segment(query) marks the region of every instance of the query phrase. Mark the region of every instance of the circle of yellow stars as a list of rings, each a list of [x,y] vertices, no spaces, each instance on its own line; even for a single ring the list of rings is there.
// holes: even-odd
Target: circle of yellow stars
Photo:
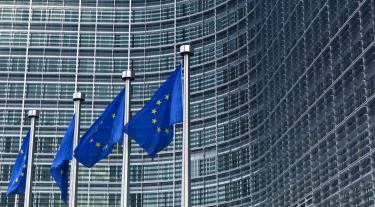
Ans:
[[[155,125],[159,122],[158,121],[156,118],[152,118],[151,120],[152,124],[156,124]],[[157,114],[158,110],[155,108],[154,107],[151,111],[152,114],[155,115]],[[156,105],[159,106],[163,103],[161,99],[159,99],[156,101]],[[156,130],[159,135],[162,131],[161,127],[157,126],[156,129]],[[164,97],[164,98],[167,102],[170,98],[170,95],[168,94],[167,93]],[[169,128],[165,128],[164,131],[165,134],[169,134],[170,133],[170,129]]]
[[[20,180],[25,176],[25,171],[27,167],[27,164],[24,164],[23,167],[23,169],[19,177],[14,180],[13,183],[17,183],[21,181]],[[24,156],[24,151],[21,149],[19,153],[22,155],[23,155],[23,158],[26,162],[27,158],[25,154]]]
[[[99,142],[95,142],[94,138],[90,138],[89,141],[90,144],[94,143],[96,148],[101,148],[103,151],[108,149],[109,145],[108,147],[108,144],[106,144],[103,146],[104,145]],[[104,122],[102,120],[100,123],[100,126],[96,128],[96,132],[100,130],[98,129],[101,128],[101,124],[102,126]],[[112,113],[111,116],[113,120],[116,118],[116,113]],[[107,126],[106,128],[108,128]]]

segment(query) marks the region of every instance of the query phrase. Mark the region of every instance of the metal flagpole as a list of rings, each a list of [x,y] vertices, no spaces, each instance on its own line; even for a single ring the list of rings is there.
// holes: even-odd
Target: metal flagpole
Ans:
[[[79,92],[75,92],[73,95],[74,106],[75,114],[75,120],[74,131],[73,144],[72,146],[73,150],[75,149],[78,144],[80,133],[80,122],[81,104],[84,100],[85,98],[84,93]],[[69,203],[69,207],[76,207],[77,205],[77,197],[78,171],[78,164],[77,160],[73,157],[71,161],[70,178]]]
[[[183,117],[183,134],[182,157],[182,176],[181,189],[182,187],[181,196],[181,207],[190,207],[190,149],[190,116],[189,112],[190,106],[189,95],[190,97],[189,88],[189,59],[192,54],[192,49],[190,45],[181,45],[180,48],[180,52],[183,57],[184,84]]]
[[[129,10],[128,33],[128,62],[127,67],[128,65],[127,71],[122,71],[122,80],[125,81],[125,93],[124,116],[124,125],[128,124],[130,113],[130,103],[131,81],[134,80],[134,74],[131,69],[130,62],[131,64],[130,56],[131,34],[130,36],[131,31],[132,11],[132,2],[133,1],[129,0]],[[131,142],[126,133],[124,133],[123,146],[123,161],[122,166],[121,201],[121,207],[129,207],[129,186],[130,180],[129,182],[130,177],[129,168],[130,158]]]
[[[33,174],[32,166],[33,167],[33,158],[34,153],[33,152],[34,148],[35,128],[36,124],[36,120],[39,116],[39,114],[37,110],[29,110],[28,112],[28,116],[31,120],[30,135],[30,139],[28,157],[27,169],[26,180],[25,196],[24,203],[24,207],[28,207],[32,205],[30,205],[32,195],[32,191],[31,187]]]
[[[130,139],[129,139],[127,134],[125,132],[124,136],[123,145],[123,153],[122,174],[121,196],[121,207],[128,207],[129,205],[129,164],[130,156],[131,144]],[[130,98],[131,86],[130,82],[134,79],[134,75],[132,71],[129,67],[128,70],[122,72],[122,78],[125,82],[125,88],[124,121],[124,125],[128,124],[130,113]]]

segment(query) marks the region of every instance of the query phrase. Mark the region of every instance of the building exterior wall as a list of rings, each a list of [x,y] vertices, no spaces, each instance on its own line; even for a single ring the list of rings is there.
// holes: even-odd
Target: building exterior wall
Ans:
[[[73,112],[72,94],[77,89],[86,94],[86,100],[82,106],[82,134],[99,115],[124,84],[120,74],[130,66],[136,74],[132,87],[132,115],[140,109],[181,60],[178,45],[189,43],[194,47],[194,55],[191,60],[191,110],[192,188],[191,197],[193,206],[270,206],[274,207],[331,206],[374,206],[375,132],[375,51],[374,38],[375,0],[132,0],[131,6],[127,0],[2,0],[0,7],[0,206],[23,206],[23,196],[5,196],[12,166],[21,142],[30,124],[25,112],[32,108],[41,108],[36,135],[35,174],[33,186],[34,206],[63,206],[58,189],[49,173],[49,167]],[[175,140],[152,161],[133,141],[130,165],[130,206],[180,206],[182,126],[177,124]],[[117,145],[109,157],[90,169],[80,166],[79,175],[78,200],[79,206],[118,206],[120,202],[121,184],[122,145]],[[129,9],[132,16],[129,35]]]

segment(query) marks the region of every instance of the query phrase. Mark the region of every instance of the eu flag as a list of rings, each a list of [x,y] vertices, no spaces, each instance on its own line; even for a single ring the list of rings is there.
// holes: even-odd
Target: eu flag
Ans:
[[[14,166],[12,172],[9,185],[8,184],[7,196],[14,194],[21,194],[25,192],[26,179],[27,167],[28,153],[29,149],[30,135],[30,131],[29,131],[24,139],[24,140],[22,144],[18,155]]]
[[[140,145],[148,154],[152,158],[154,158],[156,154],[170,144],[173,138],[173,124],[182,122],[182,92],[181,69],[181,65],[179,65],[173,73],[161,86],[151,99],[129,122],[125,127],[124,131]]]
[[[68,202],[68,185],[69,187],[68,181],[69,161],[72,160],[72,154],[73,150],[72,148],[74,136],[75,115],[73,115],[72,119],[63,138],[61,142],[60,147],[53,161],[51,166],[50,171],[56,183],[59,187],[61,192],[61,196],[64,202]]]
[[[113,145],[123,140],[124,114],[124,101],[125,97],[124,92],[124,88],[115,98],[107,107],[103,113],[100,116],[82,137],[80,142],[74,151],[74,155],[77,160],[85,166],[90,168],[94,165],[99,161],[104,158],[112,151]]]

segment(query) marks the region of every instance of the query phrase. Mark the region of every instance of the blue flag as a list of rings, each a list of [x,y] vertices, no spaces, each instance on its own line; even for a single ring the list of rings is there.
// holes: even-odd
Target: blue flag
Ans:
[[[23,143],[22,144],[18,155],[14,166],[12,172],[9,185],[8,184],[7,196],[14,194],[23,194],[25,191],[26,180],[27,166],[28,156],[30,137],[30,131],[29,131],[24,139]]]
[[[69,187],[68,181],[69,161],[72,160],[73,144],[74,135],[75,115],[73,115],[72,119],[63,138],[61,142],[60,147],[53,161],[51,166],[50,171],[56,183],[59,187],[61,192],[61,196],[63,201],[66,202],[68,201],[68,185]]]
[[[151,99],[129,122],[125,127],[124,131],[140,145],[148,154],[152,158],[154,158],[156,154],[170,144],[173,138],[173,124],[182,122],[182,91],[181,68],[180,64],[173,73],[161,86]]]
[[[105,110],[95,122],[81,138],[80,142],[74,151],[74,155],[77,160],[85,166],[89,168],[93,166],[99,161],[107,156],[112,151],[113,145],[123,140],[124,114],[124,104],[125,98],[124,89],[122,89],[115,99],[109,104]]]

